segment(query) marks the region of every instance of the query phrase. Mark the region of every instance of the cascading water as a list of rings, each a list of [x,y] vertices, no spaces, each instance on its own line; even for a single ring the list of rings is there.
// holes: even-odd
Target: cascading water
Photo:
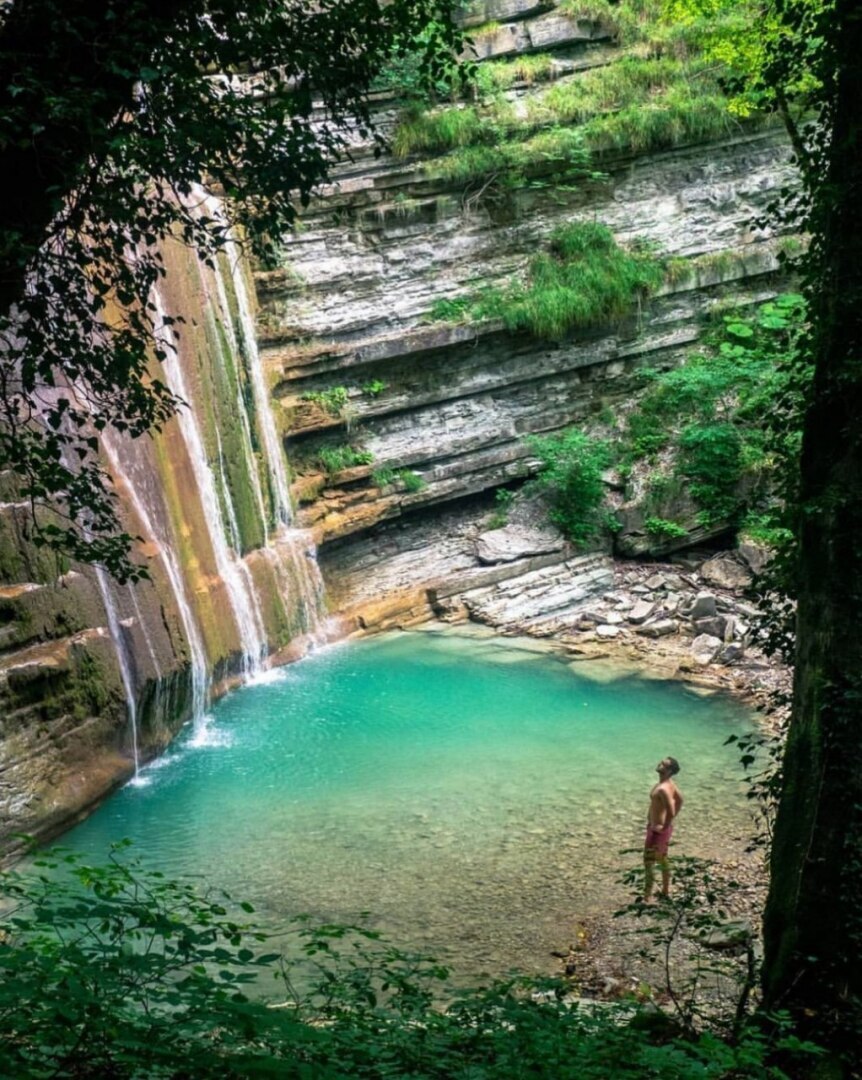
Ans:
[[[176,419],[187,448],[219,575],[224,584],[238,631],[242,651],[241,664],[242,675],[247,678],[259,672],[267,652],[266,637],[254,589],[246,566],[229,545],[213,472],[206,454],[202,437],[179,358],[178,346],[170,325],[165,321],[166,313],[159,292],[154,290],[153,301],[166,354],[162,364],[167,384],[176,396],[189,403],[189,407],[180,409]]]
[[[310,533],[290,527],[293,517],[285,459],[271,408],[264,371],[257,344],[253,309],[243,270],[244,261],[240,244],[233,230],[227,228],[224,258],[215,268],[212,275],[203,274],[204,289],[226,333],[233,356],[244,361],[253,396],[256,429],[260,436],[273,505],[274,535],[265,534],[263,553],[272,566],[286,599],[290,600],[289,591],[298,588],[299,596],[295,598],[302,610],[302,622],[312,639],[320,634],[325,608],[325,591]],[[199,205],[210,218],[225,221],[222,206],[216,198],[198,189]],[[239,399],[244,434],[250,455],[252,451],[251,427],[244,401]],[[237,320],[234,324],[223,269],[225,261],[236,306]],[[256,500],[262,508],[263,500],[257,469],[252,471],[252,482]]]
[[[143,477],[138,481],[133,470],[134,455],[129,455],[129,465],[124,467],[120,449],[114,442],[120,438],[103,432],[101,444],[115,479],[119,482],[124,495],[129,501],[147,537],[157,543],[159,556],[172,592],[191,657],[192,718],[196,725],[202,721],[210,692],[210,680],[206,654],[200,629],[187,593],[187,587],[171,539],[157,523],[162,517],[149,511],[144,493],[147,486]]]
[[[138,743],[137,716],[137,697],[135,683],[132,672],[132,662],[120,622],[107,574],[102,568],[96,567],[96,575],[108,622],[109,631],[113,641],[126,699],[127,715],[131,733],[135,780],[139,775],[140,765]]]

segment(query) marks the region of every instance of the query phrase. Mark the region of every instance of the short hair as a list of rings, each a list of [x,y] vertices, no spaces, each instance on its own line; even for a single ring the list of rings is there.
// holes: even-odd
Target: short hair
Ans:
[[[668,756],[666,759],[669,764],[670,775],[672,776],[677,774],[680,770],[680,766],[678,761],[672,756]]]

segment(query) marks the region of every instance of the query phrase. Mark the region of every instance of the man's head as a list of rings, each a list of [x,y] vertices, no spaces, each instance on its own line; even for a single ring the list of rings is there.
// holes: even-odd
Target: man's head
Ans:
[[[671,756],[667,756],[656,766],[656,770],[663,779],[669,778],[677,774],[680,770],[680,766],[677,760]]]

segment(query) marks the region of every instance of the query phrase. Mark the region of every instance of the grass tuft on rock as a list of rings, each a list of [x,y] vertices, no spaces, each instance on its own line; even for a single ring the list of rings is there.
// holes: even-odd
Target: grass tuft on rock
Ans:
[[[650,254],[626,249],[618,245],[610,228],[597,222],[577,222],[558,227],[549,237],[548,251],[536,256],[530,264],[525,280],[506,289],[490,289],[474,295],[441,301],[431,310],[431,317],[465,321],[499,318],[509,330],[524,330],[542,339],[559,340],[573,329],[605,324],[627,315],[636,300],[646,297],[662,283],[665,274],[661,262]]]

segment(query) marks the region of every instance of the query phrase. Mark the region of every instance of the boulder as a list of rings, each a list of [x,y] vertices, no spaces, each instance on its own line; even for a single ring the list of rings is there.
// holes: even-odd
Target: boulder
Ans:
[[[750,569],[731,555],[721,554],[710,559],[700,567],[700,573],[703,580],[715,586],[734,590],[744,588],[751,584],[753,577]]]
[[[606,624],[601,624],[595,627],[596,636],[601,639],[608,639],[615,638],[620,634],[620,629],[618,626]]]
[[[687,615],[694,620],[714,617],[717,613],[715,596],[708,592],[699,592],[696,596],[693,604]]]
[[[651,638],[657,638],[670,635],[676,633],[678,629],[678,625],[675,620],[669,619],[659,619],[655,621],[641,626],[636,629],[636,633],[643,636]]]
[[[607,625],[619,625],[623,623],[624,619],[623,615],[615,611],[609,612],[603,617],[602,622]]]
[[[627,616],[628,621],[636,626],[646,622],[654,613],[656,606],[654,603],[643,600],[637,602],[629,612]]]
[[[749,541],[742,541],[737,548],[737,554],[746,564],[751,571],[756,575],[761,573],[771,559],[772,551],[768,548]]]
[[[655,590],[664,588],[666,584],[666,581],[663,575],[659,574],[655,574],[647,578],[644,584],[651,590]]]
[[[713,662],[722,648],[723,643],[721,639],[712,635],[702,634],[694,639],[691,645],[690,650],[692,657],[698,664],[705,665]]]
[[[540,530],[517,525],[507,525],[506,527],[486,532],[479,536],[476,543],[476,553],[480,562],[487,564],[511,562],[521,558],[550,553],[562,550],[565,542],[561,534],[545,530]]]
[[[748,921],[741,919],[724,921],[711,929],[702,931],[696,935],[696,939],[706,948],[718,951],[733,950],[748,946],[752,942],[753,934],[751,925]]]
[[[719,654],[718,661],[724,664],[731,664],[736,663],[743,659],[745,652],[745,646],[741,643],[729,643],[724,645]]]
[[[723,641],[726,641],[726,635],[727,619],[723,616],[718,615],[708,618],[701,618],[693,620],[693,628],[696,635],[708,635],[717,637]]]

